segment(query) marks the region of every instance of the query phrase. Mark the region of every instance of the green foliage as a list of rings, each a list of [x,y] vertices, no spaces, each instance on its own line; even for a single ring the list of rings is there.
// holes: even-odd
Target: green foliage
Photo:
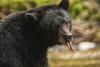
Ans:
[[[33,0],[1,0],[0,7],[8,9],[9,8],[12,12],[12,10],[17,11],[29,9],[32,7],[35,7],[36,6]],[[32,6],[32,4],[33,4],[33,5]]]
[[[83,5],[82,0],[76,0],[71,4],[70,9],[70,13],[71,13],[73,17],[75,17],[81,13],[82,13],[83,9]]]
[[[12,11],[20,11],[33,8],[37,6],[45,5],[56,4],[57,4],[61,1],[59,0],[0,0],[0,7],[8,9],[8,8]]]
[[[94,6],[97,5],[96,1],[92,0],[69,0],[71,4],[70,5],[70,9],[69,10],[71,11],[69,11],[71,14],[73,18],[78,18],[76,17],[80,18],[81,16],[82,19],[89,20],[100,21],[100,11],[99,13],[100,9],[100,8],[97,8],[97,6]],[[54,4],[58,5],[61,1],[62,0],[0,0],[0,8],[2,9],[6,9],[12,11],[10,12],[21,11],[26,10],[40,6],[45,5],[50,5]],[[89,5],[84,5],[84,2],[88,2],[90,4],[94,4],[95,5],[88,6]]]
[[[37,6],[46,5],[56,4],[60,3],[61,0],[33,0],[36,2]]]

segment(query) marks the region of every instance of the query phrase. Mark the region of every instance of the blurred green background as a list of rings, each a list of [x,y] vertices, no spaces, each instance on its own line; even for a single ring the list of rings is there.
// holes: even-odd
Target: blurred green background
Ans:
[[[72,54],[69,53],[67,48],[66,46],[56,46],[49,49],[48,50],[48,55],[50,66],[51,67],[100,67],[100,0],[69,0],[70,2],[70,6],[69,11],[72,16],[73,20],[73,27],[72,31],[74,38],[73,43],[74,49],[75,47],[75,52]],[[4,18],[5,16],[15,12],[18,12],[31,9],[34,8],[44,5],[50,5],[54,4],[58,5],[61,1],[62,0],[0,0],[0,19]],[[87,49],[85,48],[85,50],[83,47],[84,47],[88,47]],[[84,44],[88,45],[89,46],[84,46],[85,45]],[[81,47],[83,45],[82,49]]]

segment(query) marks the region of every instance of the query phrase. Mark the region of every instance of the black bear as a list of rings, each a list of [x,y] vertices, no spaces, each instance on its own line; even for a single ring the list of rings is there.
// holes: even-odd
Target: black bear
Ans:
[[[69,3],[69,1],[67,0],[62,0],[60,4],[58,6],[56,5],[49,5],[36,8],[28,11],[24,11],[22,12],[16,13],[9,15],[5,18],[0,21],[0,67],[48,67],[47,52],[47,48],[56,44],[58,44],[63,41],[64,41],[69,48],[69,49],[72,53],[73,49],[71,43],[72,38],[72,34],[70,33],[72,26],[72,19],[68,11]]]

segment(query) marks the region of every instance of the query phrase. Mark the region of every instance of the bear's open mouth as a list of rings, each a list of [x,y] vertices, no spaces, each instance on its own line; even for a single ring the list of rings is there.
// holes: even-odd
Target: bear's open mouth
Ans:
[[[72,40],[67,39],[66,36],[61,36],[63,35],[60,36],[58,41],[62,44],[63,44],[67,45],[70,53],[73,53],[74,49],[72,46]]]
[[[72,45],[72,41],[71,43],[72,39],[69,39],[65,37],[67,36],[63,36],[64,40],[65,40],[66,44],[67,45],[70,52],[71,53],[73,53],[74,49]]]
[[[73,53],[74,49],[72,46],[72,42],[70,41],[65,44],[68,46],[70,53]]]

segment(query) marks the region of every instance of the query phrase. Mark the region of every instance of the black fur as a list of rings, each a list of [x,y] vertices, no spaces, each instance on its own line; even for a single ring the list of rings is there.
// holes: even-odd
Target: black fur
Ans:
[[[64,20],[63,19],[64,17],[66,22],[67,20],[67,26],[71,31],[71,17],[68,12],[64,9],[55,5],[50,5],[48,6],[44,6],[27,11],[22,12],[18,13],[15,13],[8,16],[0,21],[0,67],[48,67],[47,52],[47,48],[54,45],[58,43],[58,39],[59,39],[58,35],[58,31],[59,27],[63,24]],[[32,17],[26,13],[37,13]],[[54,28],[55,26],[55,30]],[[39,15],[36,15],[37,14]]]

